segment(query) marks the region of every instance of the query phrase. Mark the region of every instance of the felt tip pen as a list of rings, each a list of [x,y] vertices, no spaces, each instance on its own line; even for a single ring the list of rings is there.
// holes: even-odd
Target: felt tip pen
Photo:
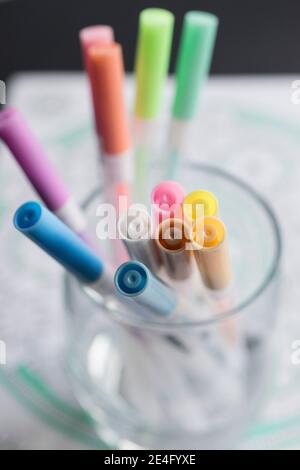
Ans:
[[[122,264],[116,271],[114,280],[116,289],[119,294],[125,298],[132,300],[141,308],[137,309],[137,313],[144,314],[148,313],[160,316],[160,317],[174,320],[186,315],[195,316],[193,305],[182,296],[177,293],[179,292],[162,281],[152,273],[143,263],[134,260]],[[177,342],[177,347],[184,347],[185,351],[189,351],[191,345],[186,344],[186,338],[181,338],[181,335],[177,335],[172,335],[167,337],[169,341],[175,345]]]
[[[156,120],[159,114],[163,89],[168,73],[172,42],[174,22],[174,15],[170,12],[166,10],[158,8],[149,8],[142,11],[139,17],[139,24],[137,45],[135,63],[136,87],[135,106],[135,169],[136,167],[137,196],[142,203],[146,197],[146,186],[147,178],[151,157],[154,149],[153,144],[155,140],[156,130]]]
[[[151,195],[151,199],[152,217],[154,219],[154,223],[155,227],[166,219],[171,218],[183,218],[182,209],[182,205],[184,200],[185,194],[183,189],[181,185],[174,181],[163,181],[155,186],[152,191]]]
[[[104,180],[109,201],[118,207],[118,198],[123,195],[129,198],[131,186],[133,182],[133,157],[131,141],[129,120],[126,107],[124,92],[124,68],[121,44],[114,43],[102,47],[98,46],[92,47],[87,51],[95,85],[95,116],[100,137],[100,142],[102,161],[104,173]],[[128,200],[128,207],[130,203]]]
[[[190,239],[189,237],[190,233],[189,227],[185,224],[183,220],[174,218],[173,219],[169,218],[164,220],[157,228],[155,238],[164,267],[170,279],[177,281],[183,281],[189,279],[193,274],[193,263],[192,250],[188,246]]]
[[[115,284],[116,288],[121,295],[131,298],[138,304],[156,314],[162,316],[168,316],[175,312],[178,303],[173,290],[154,276],[146,266],[137,261],[130,261],[121,265],[116,272],[115,277]]]
[[[144,265],[137,261],[130,261],[123,264],[117,269],[114,280],[116,289],[121,296],[134,302],[138,308],[136,309],[135,313],[142,315],[149,313],[167,320],[175,321],[188,315],[193,316],[196,321],[194,305],[181,296],[179,296],[175,290],[165,284],[152,274],[150,270]],[[166,337],[169,344],[174,344],[180,351],[183,347],[186,352],[194,354],[198,353],[203,358],[207,356],[211,358],[210,346],[204,337],[202,342],[190,335],[173,334]],[[221,338],[215,338],[222,348],[222,352],[227,353]]]
[[[196,11],[189,11],[184,18],[183,29],[180,41],[178,57],[175,68],[176,88],[172,112],[172,119],[168,138],[167,159],[167,177],[172,178],[176,176],[180,156],[183,152],[185,142],[190,125],[197,112],[200,92],[206,80],[210,68],[215,42],[218,25],[218,18],[214,15],[206,12]]]
[[[118,231],[131,259],[140,261],[148,267],[153,273],[158,273],[161,267],[161,261],[156,244],[152,236],[152,229],[151,218],[146,209],[142,208],[137,205],[132,205],[128,211],[121,216],[118,222]]]
[[[20,207],[16,212],[14,218],[14,225],[16,229],[28,238],[64,267],[69,272],[75,276],[80,281],[103,296],[110,296],[115,294],[115,290],[113,281],[113,277],[102,261],[95,254],[82,240],[50,211],[46,208],[37,202],[27,202]]]
[[[198,190],[190,192],[184,199],[183,204],[184,219],[190,225],[191,225],[198,220],[204,216],[205,217],[218,216],[219,212],[219,204],[218,200],[214,194],[209,191],[205,190]]]
[[[191,231],[191,236],[194,248],[193,252],[205,287],[213,293],[224,292],[232,283],[233,277],[233,273],[230,259],[225,226],[219,218],[215,217],[205,217],[196,225],[194,225]]]
[[[96,25],[94,26],[89,26],[82,29],[79,34],[80,43],[81,47],[84,66],[89,80],[92,100],[95,117],[95,124],[98,136],[100,137],[100,128],[98,116],[98,108],[96,96],[96,85],[89,54],[89,50],[93,47],[99,47],[106,46],[114,42],[114,32],[111,26],[103,25]]]
[[[39,195],[47,207],[53,212],[67,225],[75,232],[84,239],[88,240],[87,229],[87,224],[83,213],[49,160],[46,154],[22,116],[17,110],[11,108],[7,108],[0,113],[0,137],[5,143],[11,152],[36,191]]]
[[[233,279],[233,271],[230,259],[226,228],[223,222],[217,217],[204,217],[197,226],[194,224],[191,232],[191,236],[194,247],[193,253],[205,288],[205,292],[208,300],[217,314],[221,314],[229,311],[235,306],[235,291]],[[232,317],[225,320],[221,326],[223,334],[230,344],[236,345],[238,341],[237,329],[238,325]]]

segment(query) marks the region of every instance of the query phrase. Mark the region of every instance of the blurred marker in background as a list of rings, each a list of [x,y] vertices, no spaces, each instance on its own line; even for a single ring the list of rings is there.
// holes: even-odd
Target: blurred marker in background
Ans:
[[[162,97],[163,88],[168,74],[173,34],[174,18],[173,14],[169,11],[157,8],[149,8],[141,12],[139,19],[139,26],[135,65],[136,83],[135,110],[135,156],[137,195],[139,202],[144,202],[148,196],[147,191],[147,183],[150,160],[153,156],[153,144],[156,138],[155,121],[159,114]]]
[[[113,30],[110,26],[104,25],[98,25],[94,26],[90,26],[82,29],[79,34],[84,66],[89,80],[91,92],[94,113],[95,115],[95,125],[97,133],[100,139],[100,131],[98,115],[98,111],[95,92],[96,88],[95,80],[90,61],[89,55],[89,51],[91,47],[95,47],[108,45],[113,43],[114,39],[114,34]]]
[[[5,143],[26,175],[28,179],[47,207],[52,211],[67,225],[75,232],[85,240],[89,242],[89,237],[87,233],[87,224],[83,213],[49,160],[46,154],[33,133],[22,116],[17,110],[11,108],[7,108],[0,113],[0,137]]]
[[[97,112],[97,124],[99,132],[101,136],[100,143],[106,193],[106,202],[111,202],[117,209],[119,206],[119,196],[125,196],[130,199],[130,189],[133,182],[133,158],[129,122],[126,107],[124,92],[124,67],[123,62],[122,49],[120,45],[115,42],[109,45],[100,47],[91,47],[87,53],[95,86],[95,100]],[[129,199],[127,204],[130,205]]]
[[[184,150],[184,144],[187,132],[198,108],[200,93],[209,72],[212,59],[218,25],[218,18],[214,15],[209,13],[198,11],[190,11],[185,16],[176,65],[176,88],[172,112],[172,119],[168,138],[167,153],[167,161],[166,178],[175,178],[179,163],[178,161]]]

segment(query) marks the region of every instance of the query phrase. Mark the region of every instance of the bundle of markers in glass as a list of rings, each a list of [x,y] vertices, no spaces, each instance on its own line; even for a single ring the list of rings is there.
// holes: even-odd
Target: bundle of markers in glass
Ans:
[[[87,27],[79,33],[85,67],[89,81],[104,185],[103,203],[110,204],[117,212],[117,237],[111,240],[113,256],[108,260],[102,255],[105,250],[100,235],[95,244],[94,235],[89,232],[86,216],[71,194],[22,116],[16,109],[8,108],[0,112],[0,138],[8,147],[43,202],[27,202],[17,210],[14,220],[15,227],[57,261],[84,286],[101,298],[106,306],[116,305],[120,311],[149,322],[160,322],[166,326],[187,321],[198,322],[205,309],[198,308],[202,303],[210,306],[209,312],[220,313],[234,308],[233,272],[230,259],[225,226],[220,217],[218,200],[211,192],[197,188],[189,194],[175,181],[187,134],[197,110],[200,91],[209,70],[218,23],[216,16],[202,12],[190,12],[185,15],[176,68],[176,87],[167,141],[160,158],[162,174],[154,188],[150,187],[150,174],[162,93],[167,76],[171,49],[174,18],[170,12],[160,9],[146,9],[140,15],[136,59],[136,86],[134,126],[130,126],[124,95],[124,72],[121,45],[115,42],[112,28],[108,26]],[[179,393],[190,394],[190,388],[185,385],[189,368],[195,378],[195,371],[210,382],[217,374],[224,389],[231,389],[233,404],[237,399],[240,387],[235,380],[243,367],[235,361],[240,350],[239,337],[235,324],[228,319],[216,333],[217,341],[194,337],[188,340],[179,333],[165,334],[142,343],[144,348],[149,344],[149,371],[153,369],[158,358],[150,360],[160,350],[160,363],[165,377],[169,376],[173,395],[167,406],[176,406]],[[198,401],[203,389],[203,381],[199,387],[197,382],[191,400],[186,402],[191,408],[190,415],[182,410],[190,426],[194,415],[193,400]],[[130,361],[133,365],[139,356],[138,336],[128,332],[131,351]],[[214,353],[217,358],[221,354],[232,363],[232,376],[222,372],[222,362],[212,360]],[[168,357],[178,353],[176,359],[180,372],[179,376],[171,373]],[[140,381],[133,373],[134,386],[130,386],[130,393],[135,393],[138,402]],[[153,400],[153,406],[148,408],[151,416],[157,404],[150,393],[148,403]],[[211,399],[208,392],[198,412],[203,412],[205,399]],[[188,365],[182,352],[190,353]],[[202,375],[199,369],[199,356],[201,360]],[[199,416],[195,413],[195,420],[199,424]],[[158,392],[162,392],[157,381]],[[154,345],[159,341],[159,349]]]
[[[16,213],[15,222],[17,229],[23,232],[85,283],[90,284],[102,294],[130,296],[137,302],[145,304],[155,313],[168,314],[177,310],[177,301],[173,300],[174,292],[168,288],[192,276],[195,259],[204,284],[210,292],[224,291],[231,283],[232,276],[228,254],[224,225],[218,217],[218,204],[215,197],[207,191],[196,191],[185,197],[183,189],[169,178],[174,178],[183,147],[185,135],[196,112],[199,92],[209,70],[218,23],[217,17],[209,13],[193,11],[185,15],[176,68],[176,88],[167,145],[165,169],[169,180],[158,185],[152,192],[151,203],[155,213],[150,217],[146,210],[136,211],[136,204],[148,201],[149,175],[156,124],[170,60],[174,20],[172,12],[151,7],[140,13],[135,68],[136,78],[135,123],[132,137],[124,96],[124,72],[121,45],[115,42],[113,29],[109,26],[91,26],[79,31],[85,69],[89,79],[96,131],[99,143],[106,202],[119,209],[121,200],[126,199],[119,214],[119,234],[127,249],[131,261],[119,268],[114,279],[113,268],[101,260],[101,239],[98,247],[92,246],[85,216],[23,118],[17,110],[8,108],[0,113],[0,138],[4,141],[46,206],[35,203],[27,203]],[[120,264],[124,257],[117,247],[115,264]],[[154,289],[159,295],[151,295]],[[162,282],[156,276],[162,276]]]

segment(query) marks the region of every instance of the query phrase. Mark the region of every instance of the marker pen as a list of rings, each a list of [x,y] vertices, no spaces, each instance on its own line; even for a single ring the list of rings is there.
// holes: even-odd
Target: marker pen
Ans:
[[[139,25],[135,64],[136,85],[135,108],[135,160],[137,192],[137,199],[142,202],[146,201],[147,185],[147,178],[153,151],[156,133],[156,119],[159,114],[163,88],[168,72],[172,42],[174,21],[174,15],[170,12],[166,10],[158,8],[149,8],[142,11],[139,17]]]
[[[14,227],[32,241],[64,267],[64,268],[89,287],[104,296],[108,296],[115,295],[116,291],[114,287],[113,277],[104,264],[86,244],[71,230],[50,211],[37,202],[27,202],[16,211],[14,218]]]
[[[104,175],[104,180],[106,188],[107,200],[119,208],[118,199],[121,196],[125,196],[129,199],[131,186],[133,182],[133,157],[131,145],[131,141],[129,121],[127,113],[124,92],[124,69],[122,53],[122,48],[118,43],[114,43],[101,47],[91,47],[88,51],[88,55],[95,86],[95,108],[98,132],[101,137],[100,141],[101,153]],[[127,201],[127,205],[130,206],[130,201]]]
[[[95,115],[95,124],[97,132],[100,138],[100,129],[98,123],[99,122],[98,115],[98,108],[96,96],[96,85],[91,63],[90,64],[89,50],[93,47],[101,47],[109,45],[114,42],[114,32],[111,26],[104,25],[97,25],[84,28],[80,31],[79,36],[81,47],[83,60],[85,69],[89,80],[91,92],[93,107]]]
[[[189,279],[193,274],[193,261],[192,250],[186,245],[190,243],[189,234],[189,229],[182,219],[166,219],[158,226],[155,238],[164,267],[170,279],[177,281],[183,281]]]
[[[176,172],[178,168],[179,159],[183,152],[186,136],[197,111],[200,92],[206,80],[209,70],[213,53],[218,25],[218,18],[214,15],[209,13],[198,11],[191,11],[185,14],[178,56],[175,68],[176,88],[172,113],[172,119],[168,138],[167,161],[167,177],[172,178],[176,176]]]
[[[138,261],[132,260],[121,265],[116,271],[114,280],[116,289],[123,297],[130,298],[136,302],[141,307],[146,309],[143,313],[147,312],[164,317],[169,318],[172,314],[172,319],[182,316],[185,318],[189,316],[197,319],[195,313],[194,305],[186,301],[185,297],[178,294],[178,291],[163,282],[157,277],[142,263]],[[184,347],[186,351],[189,351],[191,345],[187,346],[186,341],[182,341],[180,334],[175,336],[172,334],[167,340],[180,348]]]
[[[218,217],[206,217],[198,224],[193,226],[191,234],[193,241],[194,249],[193,253],[203,282],[208,300],[211,304],[216,313],[221,314],[229,311],[234,307],[235,299],[233,276],[233,271],[230,259],[225,225]],[[237,326],[233,318],[229,318],[223,322],[223,333],[231,344],[237,344],[238,340],[241,336],[237,331]]]
[[[162,355],[161,367],[164,371],[165,364],[163,359],[166,354],[171,354],[179,368],[176,373],[171,368],[171,372],[175,375],[174,387],[179,396],[182,392],[188,401],[190,398],[190,389],[187,376],[184,374],[180,377],[180,364],[182,360],[182,370],[192,372],[194,367],[200,370],[198,395],[209,402],[213,388],[210,385],[215,382],[216,373],[219,378],[219,382],[228,394],[231,390],[235,396],[235,374],[223,374],[224,367],[222,362],[212,354],[208,338],[195,335],[188,332],[177,331],[172,329],[172,336],[154,334],[149,337],[145,333],[145,344],[149,341],[151,346]],[[137,313],[144,314],[142,308],[149,309],[154,316],[160,317],[165,324],[171,323],[175,318],[182,316],[183,321],[191,306],[185,305],[175,291],[164,284],[152,274],[146,266],[136,261],[130,261],[120,266],[115,275],[115,286],[120,294],[136,303]],[[220,347],[220,354],[228,354],[222,340],[216,337],[214,339]],[[200,362],[193,359],[194,358],[201,358]]]
[[[218,216],[219,212],[219,204],[217,199],[214,194],[206,190],[197,190],[190,193],[184,198],[183,205],[184,217],[187,224],[191,225],[198,220],[204,216],[207,217]]]
[[[124,296],[129,297],[142,306],[150,310],[157,315],[167,316],[173,313],[176,309],[178,303],[175,295],[172,289],[163,283],[151,273],[147,267],[138,261],[130,261],[121,265],[116,272],[115,277],[115,285],[120,294]]]
[[[182,299],[178,297],[174,290],[160,280],[142,263],[138,261],[132,260],[121,265],[116,271],[114,280],[116,289],[120,296],[134,302],[138,308],[134,311],[139,315],[147,315],[148,313],[164,317],[174,316],[175,313],[186,313],[187,308]],[[171,347],[188,353],[191,349],[178,337],[170,334],[164,336]]]
[[[158,273],[162,264],[156,244],[152,236],[152,229],[151,218],[145,208],[141,208],[137,205],[132,205],[128,211],[121,216],[118,222],[118,231],[131,259],[140,261],[148,267],[153,273]]]
[[[83,213],[49,160],[46,154],[22,116],[17,110],[11,108],[7,108],[0,113],[0,137],[8,147],[25,174],[47,207],[52,211],[67,225],[75,232],[84,239],[88,239],[86,221]]]
[[[182,206],[184,199],[185,194],[183,189],[181,185],[174,181],[163,181],[154,187],[151,194],[151,204],[152,216],[153,222],[155,227],[166,219],[171,218],[176,218],[183,219]]]
[[[225,226],[221,220],[216,217],[204,217],[200,222],[197,228],[193,227],[192,235],[193,239],[194,251],[193,251],[201,277],[205,286],[212,291],[222,291],[230,286],[233,278],[233,274],[229,254],[228,246],[226,238],[226,231]]]

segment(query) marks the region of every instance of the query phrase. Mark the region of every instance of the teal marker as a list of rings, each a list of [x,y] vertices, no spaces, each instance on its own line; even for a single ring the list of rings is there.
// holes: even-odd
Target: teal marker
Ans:
[[[198,107],[200,93],[208,75],[212,59],[218,25],[218,18],[214,15],[209,13],[197,11],[191,11],[185,14],[176,67],[176,90],[173,104],[172,115],[173,119],[171,125],[168,140],[168,147],[167,178],[174,178],[178,164],[178,160],[182,152],[184,142],[189,125],[196,115]]]

